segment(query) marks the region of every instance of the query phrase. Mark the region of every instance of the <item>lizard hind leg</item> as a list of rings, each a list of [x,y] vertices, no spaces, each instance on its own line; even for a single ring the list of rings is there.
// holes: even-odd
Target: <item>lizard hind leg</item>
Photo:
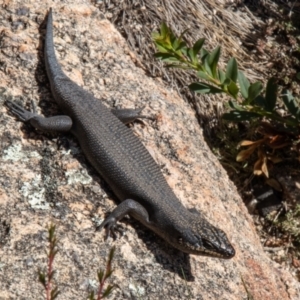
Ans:
[[[8,100],[5,103],[6,105],[12,113],[18,117],[21,121],[26,122],[33,118],[36,114],[35,112],[35,108],[33,105],[33,112],[26,110],[20,105],[19,105],[12,101]]]
[[[13,102],[8,100],[6,104],[12,113],[17,116],[20,120],[24,122],[28,122],[34,127],[41,130],[45,131],[49,131],[66,132],[70,130],[72,126],[72,119],[68,116],[64,115],[54,116],[46,118],[42,116],[35,113],[35,111],[31,112],[25,109],[21,106]]]

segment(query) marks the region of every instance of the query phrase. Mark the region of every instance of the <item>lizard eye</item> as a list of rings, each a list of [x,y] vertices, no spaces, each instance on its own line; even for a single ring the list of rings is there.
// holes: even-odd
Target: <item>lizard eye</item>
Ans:
[[[207,249],[214,250],[215,249],[215,245],[212,244],[214,243],[212,243],[207,240],[203,240],[203,246]]]

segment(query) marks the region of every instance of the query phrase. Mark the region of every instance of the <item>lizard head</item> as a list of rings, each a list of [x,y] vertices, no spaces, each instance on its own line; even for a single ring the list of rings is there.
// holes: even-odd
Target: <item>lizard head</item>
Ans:
[[[183,230],[179,228],[169,241],[170,243],[178,249],[186,253],[192,254],[203,255],[227,259],[231,258],[235,255],[235,251],[233,247],[230,243],[224,231],[212,225],[208,222],[201,216],[201,220],[193,215],[192,221],[189,224],[189,226],[183,226],[186,228]]]

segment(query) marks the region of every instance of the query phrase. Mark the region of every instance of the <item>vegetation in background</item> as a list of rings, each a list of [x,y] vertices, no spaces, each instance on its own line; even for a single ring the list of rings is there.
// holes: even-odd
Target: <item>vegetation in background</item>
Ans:
[[[160,32],[153,33],[153,39],[158,50],[155,57],[167,63],[169,67],[193,70],[201,81],[192,83],[188,86],[192,91],[202,94],[224,94],[229,97],[228,104],[229,111],[223,114],[223,118],[229,121],[236,122],[251,122],[255,124],[254,131],[262,137],[256,140],[241,140],[238,146],[248,148],[239,152],[236,158],[237,161],[246,161],[255,151],[257,154],[257,159],[253,167],[253,171],[255,175],[263,175],[269,178],[268,163],[277,163],[281,161],[280,157],[276,155],[276,150],[286,147],[291,147],[299,153],[299,133],[300,108],[298,104],[299,101],[292,96],[288,90],[279,91],[280,97],[284,104],[284,111],[278,110],[279,106],[278,95],[278,86],[274,78],[269,79],[265,89],[260,81],[250,83],[242,71],[238,69],[238,64],[235,58],[231,58],[228,62],[225,70],[218,68],[218,64],[221,50],[220,45],[210,52],[204,48],[204,38],[199,39],[193,46],[189,47],[183,39],[184,31],[178,39],[164,22],[160,27]]]
[[[292,235],[295,242],[299,245],[300,243],[300,204],[297,204],[294,210],[291,210],[286,213],[286,215],[276,220],[272,220],[273,224],[276,225],[282,229],[282,231],[288,235]]]
[[[280,183],[271,177],[270,171],[274,165],[285,160],[300,160],[300,113],[299,100],[293,97],[287,89],[282,89],[275,78],[270,78],[265,87],[259,81],[251,83],[242,71],[238,69],[238,64],[235,58],[231,58],[224,69],[219,68],[218,64],[221,51],[220,45],[210,52],[204,48],[204,38],[200,38],[190,48],[184,40],[185,31],[177,38],[166,24],[162,24],[159,32],[153,33],[153,39],[158,51],[154,56],[166,63],[168,67],[185,69],[196,73],[200,81],[189,84],[190,90],[202,94],[222,94],[228,97],[226,112],[222,115],[223,121],[220,126],[225,123],[228,131],[220,129],[217,137],[223,144],[223,148],[234,157],[235,156],[237,164],[227,156],[226,160],[220,161],[237,172],[251,164],[254,176],[261,176],[265,179],[265,183],[282,192]],[[295,250],[296,256],[300,257],[300,253],[295,245],[299,245],[299,207],[293,202],[287,209],[287,213],[279,218],[268,223],[287,235],[289,242],[286,247]],[[221,152],[220,148],[212,150]]]

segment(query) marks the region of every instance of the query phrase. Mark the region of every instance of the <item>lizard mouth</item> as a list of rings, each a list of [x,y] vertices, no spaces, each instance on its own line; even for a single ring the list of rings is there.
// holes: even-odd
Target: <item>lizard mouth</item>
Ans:
[[[185,241],[181,238],[180,237],[178,241],[180,246],[179,249],[184,252],[191,254],[202,255],[220,258],[227,259],[229,259],[235,256],[235,250],[229,242],[225,242],[225,240],[224,239],[222,243],[218,242],[214,242],[203,239],[198,239],[198,241],[194,243],[189,242]]]
[[[234,249],[231,245],[227,245],[226,247],[217,246],[219,247],[213,246],[209,243],[204,243],[201,245],[197,243],[193,245],[189,243],[185,243],[185,248],[186,248],[184,252],[191,253],[189,254],[205,255],[213,257],[215,257],[227,259],[234,257],[235,253]]]
[[[214,245],[213,243],[204,240],[203,243],[203,247],[207,253],[215,253],[216,256],[226,258],[232,258],[235,254],[235,250],[229,243],[227,244],[223,243],[223,244]]]

